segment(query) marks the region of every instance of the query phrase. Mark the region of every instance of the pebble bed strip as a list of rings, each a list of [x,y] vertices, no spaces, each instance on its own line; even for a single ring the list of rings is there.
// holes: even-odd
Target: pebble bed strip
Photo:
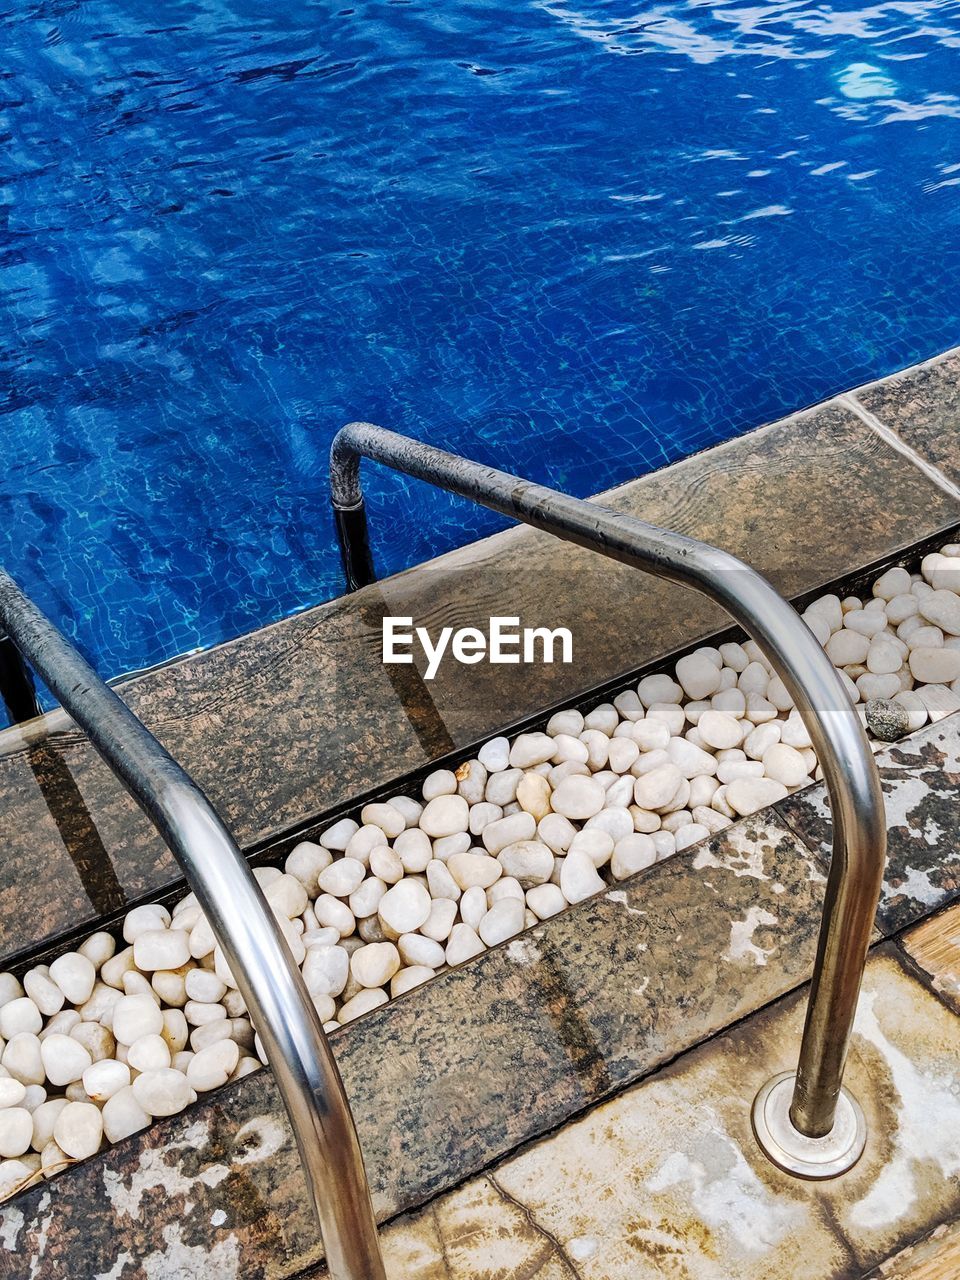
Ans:
[[[439,769],[426,776],[419,799],[401,795],[367,807],[292,850],[283,866],[255,870],[328,1032],[575,904],[779,800],[820,775],[809,737],[786,689],[753,642],[700,648],[676,662],[675,677],[657,673],[585,715],[572,709],[555,713],[543,731],[493,739],[455,772]],[[170,911],[160,904],[140,905],[125,916],[121,941],[105,931],[23,977],[0,973],[0,1200],[192,1104],[198,1096],[258,1069],[265,1059],[228,966],[192,893]],[[802,615],[833,662],[877,747],[960,708],[960,544],[925,557],[919,575],[894,567],[877,579],[870,600],[824,595]]]

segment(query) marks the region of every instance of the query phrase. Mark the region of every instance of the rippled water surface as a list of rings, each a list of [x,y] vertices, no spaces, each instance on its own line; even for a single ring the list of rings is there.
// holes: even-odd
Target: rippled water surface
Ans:
[[[348,418],[367,417],[581,495],[641,473],[960,341],[960,2],[948,0],[867,4],[602,2],[287,4],[125,0],[121,2],[16,4],[1,19],[3,465],[0,471],[0,559],[110,676],[219,641],[342,591],[326,500],[326,452],[333,431]],[[491,516],[370,467],[379,566],[395,570],[497,527]]]

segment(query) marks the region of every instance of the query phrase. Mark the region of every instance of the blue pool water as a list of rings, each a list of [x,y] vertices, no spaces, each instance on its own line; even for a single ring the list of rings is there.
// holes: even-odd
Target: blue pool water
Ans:
[[[804,2],[639,4],[630,0],[401,0],[340,6],[257,0],[15,1],[2,22],[2,308],[3,466],[0,470],[0,560],[111,676],[251,629],[343,590],[326,503],[326,447],[342,422],[364,416],[581,495],[650,470],[794,409],[960,342],[960,11],[958,0],[815,4]],[[378,564],[393,571],[497,527],[493,516],[370,468]]]

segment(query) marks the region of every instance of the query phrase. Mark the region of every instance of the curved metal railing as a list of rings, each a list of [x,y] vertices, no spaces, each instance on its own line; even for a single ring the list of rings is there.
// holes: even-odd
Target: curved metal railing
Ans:
[[[883,874],[886,833],[882,795],[876,766],[862,725],[831,662],[803,620],[760,574],[732,555],[688,537],[662,529],[590,501],[579,500],[368,423],[350,423],[337,434],[331,449],[331,490],[343,561],[350,590],[375,580],[360,480],[360,457],[365,456],[558,537],[698,591],[722,605],[760,647],[786,685],[807,726],[827,783],[833,822],[833,851],[797,1073],[778,1078],[760,1091],[754,1107],[754,1130],[767,1155],[787,1171],[806,1177],[835,1176],[858,1159],[866,1136],[861,1112],[841,1083]]]
[[[174,855],[214,930],[259,1034],[286,1107],[298,1145],[310,1199],[320,1227],[330,1274],[338,1280],[385,1280],[372,1205],[355,1128],[340,1076],[315,1008],[271,910],[238,847],[203,792],[7,574],[0,570],[0,625],[158,829]]]

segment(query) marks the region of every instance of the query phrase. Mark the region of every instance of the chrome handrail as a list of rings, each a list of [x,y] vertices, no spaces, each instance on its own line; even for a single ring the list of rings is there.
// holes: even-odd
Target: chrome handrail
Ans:
[[[385,1280],[374,1215],[357,1135],[340,1075],[315,1008],[277,922],[249,866],[207,797],[125,704],[8,575],[0,569],[0,625],[157,828],[174,855],[209,920],[259,1034],[290,1119],[300,1153],[310,1201],[320,1227],[329,1271],[336,1280]]]
[[[863,1151],[865,1128],[860,1108],[841,1084],[883,874],[886,837],[884,809],[878,773],[863,726],[822,646],[794,610],[761,575],[730,553],[594,503],[569,496],[368,423],[356,422],[343,427],[331,446],[331,493],[345,571],[351,590],[375,580],[360,478],[360,457],[365,456],[558,537],[698,591],[721,604],[755,641],[783,680],[805,722],[824,773],[833,819],[833,850],[797,1072],[773,1079],[756,1097],[753,1114],[755,1133],[766,1154],[786,1171],[809,1178],[831,1177],[851,1166]]]

